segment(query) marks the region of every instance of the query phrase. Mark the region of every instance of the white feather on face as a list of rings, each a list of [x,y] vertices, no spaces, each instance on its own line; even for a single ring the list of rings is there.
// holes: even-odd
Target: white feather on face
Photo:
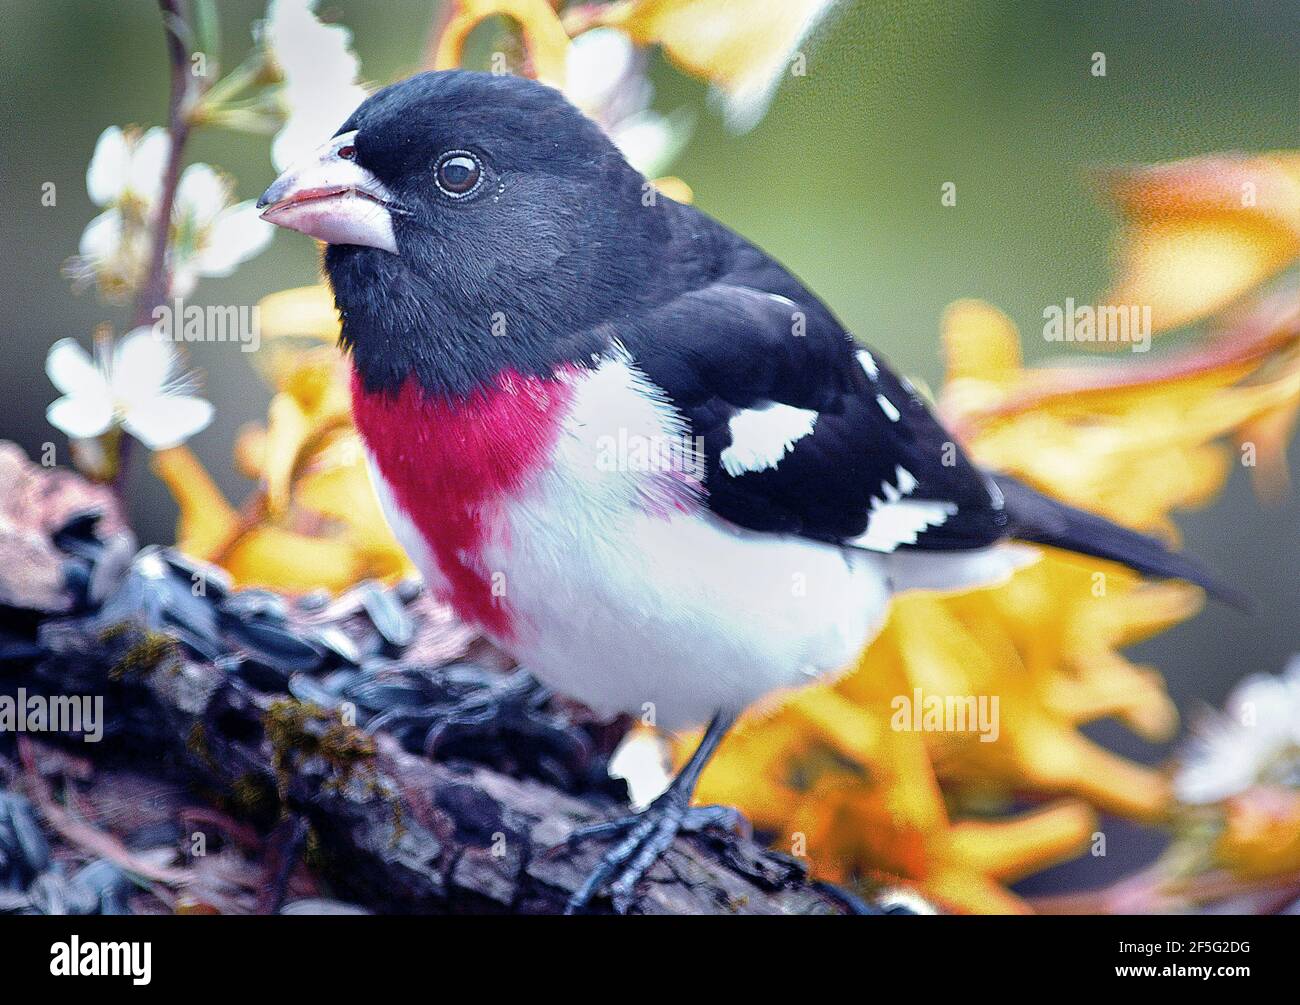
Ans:
[[[722,451],[720,459],[723,467],[729,475],[736,477],[747,472],[756,472],[775,467],[800,439],[812,433],[818,416],[815,411],[772,402],[762,408],[744,409],[729,419],[731,444]]]

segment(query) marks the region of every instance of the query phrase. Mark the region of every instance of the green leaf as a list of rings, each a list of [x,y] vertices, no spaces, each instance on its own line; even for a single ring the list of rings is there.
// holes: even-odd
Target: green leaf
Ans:
[[[215,78],[220,61],[220,23],[215,0],[193,0],[194,20],[194,35],[198,50],[205,54],[211,66],[211,76]]]

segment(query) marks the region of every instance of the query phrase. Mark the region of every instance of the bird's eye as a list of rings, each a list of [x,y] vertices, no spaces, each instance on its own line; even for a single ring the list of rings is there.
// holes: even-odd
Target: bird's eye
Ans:
[[[435,180],[441,191],[454,198],[461,198],[471,193],[478,185],[482,176],[482,169],[477,157],[466,151],[452,151],[442,155],[435,166]]]
[[[354,160],[356,156],[356,149],[355,145],[349,144],[339,148],[336,155],[346,160]]]

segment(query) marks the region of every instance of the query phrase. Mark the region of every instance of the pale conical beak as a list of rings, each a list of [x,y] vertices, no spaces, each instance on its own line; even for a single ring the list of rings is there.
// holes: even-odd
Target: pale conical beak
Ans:
[[[257,204],[263,219],[273,224],[304,233],[330,244],[369,246],[397,254],[398,250],[393,228],[393,212],[400,208],[392,193],[369,172],[355,162],[355,131],[334,138],[305,160],[288,168],[263,194]]]

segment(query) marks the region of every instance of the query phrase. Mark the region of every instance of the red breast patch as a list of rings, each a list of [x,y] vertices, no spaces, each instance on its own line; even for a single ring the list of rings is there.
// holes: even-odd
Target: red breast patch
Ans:
[[[573,393],[572,383],[556,378],[525,377],[513,372],[501,373],[490,388],[459,401],[430,396],[410,377],[396,395],[365,392],[355,371],[351,385],[355,423],[396,499],[423,536],[448,586],[443,597],[462,618],[501,638],[511,636],[510,617],[503,597],[494,596],[491,570],[482,565],[482,554],[488,535],[505,533],[496,517],[503,505],[547,462]]]

